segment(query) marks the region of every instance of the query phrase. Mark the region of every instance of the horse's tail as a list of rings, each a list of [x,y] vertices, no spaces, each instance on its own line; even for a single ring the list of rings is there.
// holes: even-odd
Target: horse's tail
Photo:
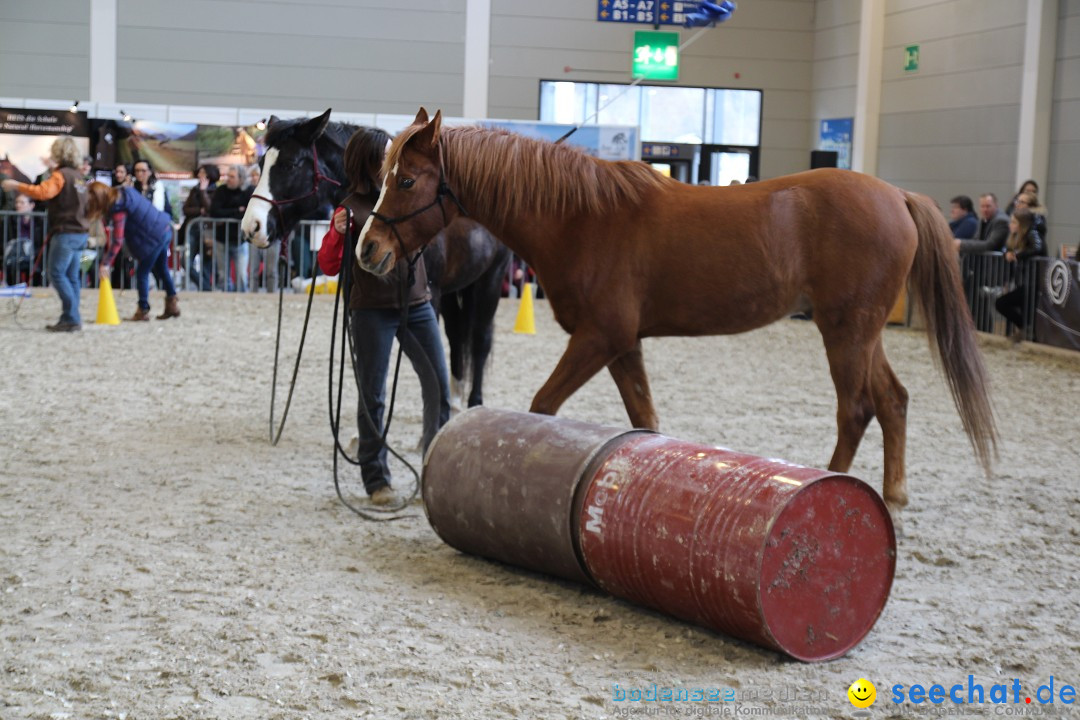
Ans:
[[[929,197],[914,193],[905,193],[906,203],[918,231],[918,242],[910,277],[910,287],[917,300],[926,324],[931,346],[935,348],[965,431],[985,471],[989,474],[992,455],[996,455],[997,431],[988,391],[988,378],[976,340],[974,327],[964,294],[952,234],[943,216]]]

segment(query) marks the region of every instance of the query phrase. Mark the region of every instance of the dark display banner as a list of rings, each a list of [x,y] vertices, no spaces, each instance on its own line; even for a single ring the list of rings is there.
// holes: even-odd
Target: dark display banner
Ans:
[[[1035,320],[1035,337],[1037,342],[1080,351],[1080,263],[1074,261],[1054,260],[1047,263],[1040,263],[1039,288],[1039,296]]]
[[[89,148],[88,128],[89,124],[86,112],[78,112],[47,110],[0,108],[0,179],[11,178],[26,183],[33,183],[48,176],[47,161],[52,145],[56,138],[64,136],[73,136],[82,153],[87,155]],[[0,198],[0,208],[5,205]]]
[[[0,134],[39,135],[89,137],[89,124],[86,112],[25,109],[8,109],[0,108]]]

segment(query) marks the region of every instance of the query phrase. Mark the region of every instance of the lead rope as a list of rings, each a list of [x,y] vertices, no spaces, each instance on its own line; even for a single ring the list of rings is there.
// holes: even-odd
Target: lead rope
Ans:
[[[335,409],[333,398],[334,351],[338,321],[337,316],[342,295],[348,296],[352,281],[352,259],[355,255],[355,246],[352,239],[353,214],[347,209],[348,215],[341,274],[342,281],[338,286],[335,299],[332,327],[329,369],[330,423],[334,439],[333,462],[334,487],[339,499],[348,509],[365,520],[380,522],[419,517],[415,514],[397,514],[404,510],[420,492],[421,482],[420,473],[386,441],[392,418],[403,351],[403,345],[400,340],[386,422],[383,431],[379,431],[363,398],[360,371],[361,360],[357,352],[357,339],[351,323],[351,315],[347,308],[343,313],[342,330],[345,337],[341,346],[338,373],[337,405]],[[405,465],[415,480],[413,491],[400,503],[386,507],[372,507],[365,510],[355,506],[346,499],[341,489],[338,471],[338,454],[351,464],[359,465],[361,460],[350,458],[340,442],[340,421],[342,402],[346,342],[349,347],[355,383],[358,390],[358,404],[372,436],[377,436],[388,453]],[[402,283],[402,310],[398,332],[407,332],[408,306],[407,300],[409,284]]]
[[[277,446],[281,438],[290,407],[295,388],[309,323],[314,291],[314,285],[317,272],[317,265],[313,259],[311,282],[303,326],[299,345],[290,383],[286,404],[276,434],[274,428],[274,413],[279,362],[279,353],[281,341],[281,331],[283,311],[284,286],[280,281],[280,277],[287,277],[288,267],[288,261],[284,254],[285,240],[281,242],[282,252],[278,256],[279,270],[279,299],[273,370],[269,419],[270,442],[272,446]],[[283,265],[285,274],[280,274]]]

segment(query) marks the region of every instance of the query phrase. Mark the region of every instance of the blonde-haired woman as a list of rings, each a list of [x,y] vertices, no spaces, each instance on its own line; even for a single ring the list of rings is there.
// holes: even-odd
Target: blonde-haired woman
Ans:
[[[86,186],[81,170],[82,154],[73,138],[65,136],[59,138],[52,144],[50,154],[51,175],[39,185],[31,185],[8,179],[0,184],[5,192],[15,191],[26,195],[36,201],[48,201],[47,216],[49,233],[48,244],[48,276],[62,303],[62,313],[58,323],[46,326],[47,330],[55,332],[69,332],[81,330],[81,318],[79,310],[80,291],[79,264],[81,251],[87,246],[88,224],[85,214]]]

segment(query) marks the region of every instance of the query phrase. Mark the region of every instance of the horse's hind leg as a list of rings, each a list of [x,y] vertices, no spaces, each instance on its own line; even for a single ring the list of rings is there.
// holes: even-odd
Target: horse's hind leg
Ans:
[[[905,473],[906,421],[908,394],[889,366],[880,337],[872,355],[871,385],[874,403],[883,434],[884,454],[884,473],[883,496],[891,514],[897,519],[899,510],[908,504]]]
[[[828,469],[839,472],[847,472],[850,468],[861,440],[870,421],[874,416],[874,404],[871,392],[870,367],[874,344],[853,340],[837,330],[834,338],[827,328],[822,328],[826,351],[837,396],[837,414],[838,440]]]
[[[659,422],[653,403],[644,364],[641,341],[639,340],[633,348],[619,356],[607,366],[619,390],[631,422],[635,428],[659,429]]]

